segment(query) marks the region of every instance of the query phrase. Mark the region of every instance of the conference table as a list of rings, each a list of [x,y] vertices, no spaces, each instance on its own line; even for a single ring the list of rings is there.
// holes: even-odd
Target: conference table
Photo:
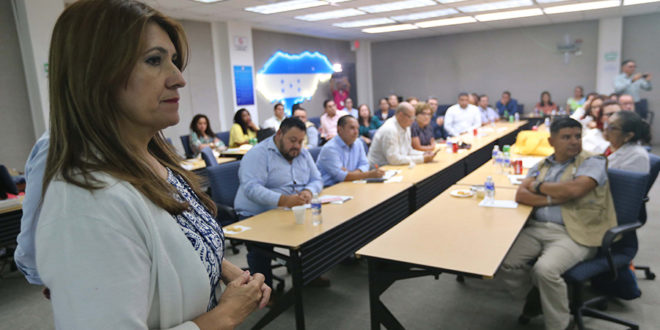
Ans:
[[[491,176],[496,188],[517,189],[518,185],[511,182],[509,176],[514,174],[511,168],[503,172],[491,161],[490,161],[473,171],[461,179],[456,183],[457,185],[474,186],[483,186],[488,176]],[[523,167],[522,175],[525,176],[532,165],[543,159],[543,157],[537,156],[529,157],[531,156],[524,156],[512,155],[511,160],[523,159],[525,164],[529,164],[528,167]]]
[[[23,197],[21,196],[18,200],[10,202],[8,200],[2,201],[3,206],[0,206],[0,246],[16,245],[16,238],[20,231],[20,220],[22,216],[22,201]],[[12,203],[8,205],[3,205],[7,203]]]
[[[500,265],[523,227],[532,210],[529,206],[519,205],[515,208],[491,208],[478,206],[480,200],[475,197],[459,198],[451,196],[450,192],[456,189],[464,189],[466,186],[456,185],[451,187],[385,233],[356,252],[366,258],[368,263],[371,329],[380,329],[381,324],[390,329],[403,329],[404,327],[380,300],[380,296],[396,281],[423,276],[437,276],[442,273],[449,273],[485,279],[493,278]],[[496,189],[495,200],[514,200],[516,189]]]
[[[471,148],[454,154],[440,151],[432,163],[418,164],[412,168],[405,166],[384,166],[383,169],[400,169],[399,178],[390,183],[374,184],[343,182],[323,190],[321,195],[346,195],[354,198],[341,205],[323,205],[324,224],[318,227],[311,224],[309,210],[305,224],[296,226],[292,211],[279,208],[268,211],[225,227],[225,238],[266,245],[268,249],[254,247],[260,253],[284,261],[291,271],[292,287],[283,297],[253,328],[262,328],[289,307],[294,305],[296,329],[305,329],[302,296],[302,287],[395,225],[470,172],[490,160],[493,146],[501,143],[510,144],[518,132],[527,122],[523,122],[501,123],[480,129],[477,137],[467,135],[462,137],[463,142],[472,144]],[[284,248],[288,254],[271,251],[270,247]]]
[[[403,176],[402,182],[408,182],[414,185],[413,192],[415,203],[415,209],[422,206],[462,178],[492,158],[492,150],[495,145],[502,146],[506,144],[511,145],[517,134],[528,122],[523,121],[510,123],[506,122],[480,128],[477,137],[470,134],[461,135],[460,140],[471,145],[471,149],[459,149],[457,153],[448,152],[448,146],[438,145],[439,152],[435,157],[433,162],[417,164],[413,167],[406,165],[392,165],[382,166],[383,170],[397,170],[401,172],[396,176]]]
[[[197,171],[205,168],[206,165],[203,159],[201,157],[195,158],[186,159],[180,163],[186,170],[193,171]],[[225,157],[219,156],[221,157],[216,157],[216,161],[221,164],[238,160],[234,157]]]
[[[289,255],[255,247],[262,254],[284,260],[291,271],[293,287],[285,293],[282,298],[253,328],[262,328],[289,307],[295,304],[296,329],[304,329],[304,320],[302,296],[302,287],[316,278],[352,254],[358,249],[390,228],[410,214],[411,208],[409,197],[410,183],[371,184],[347,182],[343,182],[324,189],[321,195],[330,195],[351,196],[351,199],[340,205],[326,204],[322,206],[323,223],[315,227],[311,222],[311,209],[306,210],[306,218],[304,224],[296,224],[292,211],[279,208],[257,215],[224,228],[226,238],[287,249]]]

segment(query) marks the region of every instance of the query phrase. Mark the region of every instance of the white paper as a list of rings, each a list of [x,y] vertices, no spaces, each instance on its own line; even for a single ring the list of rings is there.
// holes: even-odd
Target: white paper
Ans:
[[[521,181],[527,176],[525,175],[508,175],[508,178],[511,184],[514,185],[519,185],[523,182]]]
[[[403,176],[397,176],[393,177],[385,181],[385,183],[389,183],[402,182],[403,178]]]
[[[319,196],[319,198],[322,204],[330,203],[331,204],[342,204],[349,200],[350,200],[354,197],[350,196],[332,195],[331,195],[321,195],[323,196]],[[339,200],[334,200],[337,199]]]
[[[401,172],[401,170],[388,170],[384,172],[383,179],[387,180],[393,177]]]
[[[251,227],[240,225],[229,225],[231,226],[226,227],[223,229],[225,233],[232,234],[237,234],[251,229]]]
[[[181,164],[181,167],[184,168],[184,169],[189,171],[193,169],[193,165],[185,164]]]
[[[478,204],[480,207],[484,207],[505,208],[517,208],[518,204],[514,201],[506,200],[496,200],[488,201],[485,199]]]

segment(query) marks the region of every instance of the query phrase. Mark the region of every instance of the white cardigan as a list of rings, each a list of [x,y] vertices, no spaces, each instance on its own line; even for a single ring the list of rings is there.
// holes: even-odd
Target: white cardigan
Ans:
[[[611,168],[635,172],[646,173],[650,173],[650,161],[648,153],[646,149],[635,142],[627,143],[608,156],[608,167]]]
[[[98,175],[100,179],[109,184],[105,188],[92,192],[61,181],[52,181],[45,196],[36,236],[37,268],[45,285],[50,288],[56,329],[199,329],[191,320],[206,312],[210,294],[209,277],[199,257],[173,217],[166,211],[151,202],[127,182],[119,181],[107,175]]]

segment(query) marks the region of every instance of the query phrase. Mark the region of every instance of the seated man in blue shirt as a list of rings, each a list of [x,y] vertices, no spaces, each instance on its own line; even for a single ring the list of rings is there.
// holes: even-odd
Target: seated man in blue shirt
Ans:
[[[350,115],[344,115],[338,121],[337,132],[338,134],[324,145],[321,150],[316,164],[322,176],[325,186],[333,185],[339,182],[358,180],[368,178],[379,178],[383,176],[384,172],[377,169],[369,171],[369,165],[364,148],[364,144],[359,141],[355,143],[359,136],[359,125],[357,120]]]
[[[518,105],[516,99],[511,98],[511,93],[508,91],[504,91],[502,94],[501,99],[497,101],[496,106],[499,116],[503,118],[505,111],[509,115],[514,115],[514,113],[518,112]]]
[[[305,124],[299,119],[295,118],[287,118],[282,121],[276,134],[253,147],[242,159],[238,174],[240,183],[234,202],[235,209],[241,218],[246,218],[279,207],[291,207],[306,204],[310,202],[314,194],[318,193],[322,190],[323,182],[310,154],[302,145],[306,132]],[[256,244],[248,244],[248,263],[252,272],[264,273],[266,283],[272,286],[272,271],[270,265],[270,257],[256,253],[255,248]],[[258,245],[262,249],[269,249],[265,246]]]

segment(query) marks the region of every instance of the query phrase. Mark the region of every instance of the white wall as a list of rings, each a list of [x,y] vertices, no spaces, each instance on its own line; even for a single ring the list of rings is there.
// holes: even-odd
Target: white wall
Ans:
[[[11,168],[22,170],[35,139],[35,135],[30,108],[24,70],[11,2],[7,1],[0,1],[0,60],[0,116],[0,163]]]
[[[189,134],[189,127],[194,115],[201,113],[208,117],[212,128],[217,132],[221,131],[221,116],[218,99],[218,91],[216,87],[216,79],[214,67],[214,54],[211,35],[211,24],[204,22],[188,21],[182,20],[181,23],[186,33],[190,50],[188,61],[188,65],[183,73],[187,85],[179,90],[180,95],[179,110],[180,120],[179,124],[165,129],[164,134],[170,138],[179,153],[183,155],[183,149],[179,136]]]
[[[647,99],[649,103],[649,109],[655,112],[656,116],[653,124],[652,131],[654,144],[660,142],[660,34],[660,14],[656,13],[655,14],[625,17],[623,21],[623,28],[622,59],[635,59],[637,66],[637,70],[641,72],[649,72],[653,74],[652,81],[653,85],[653,90],[649,92],[642,92],[641,97]]]
[[[583,85],[586,91],[595,89],[598,30],[598,21],[581,22],[477,32],[424,38],[371,43],[374,102],[392,92],[405,97],[414,96],[424,99],[430,96],[437,96],[441,104],[455,103],[457,94],[462,91],[488,94],[493,104],[500,96],[502,91],[509,90],[515,98],[525,105],[525,110],[529,111],[538,100],[542,90],[549,90],[554,100],[562,105],[571,94],[575,85]],[[581,56],[572,56],[568,65],[564,63],[562,54],[556,50],[557,44],[563,42],[565,34],[570,34],[572,39],[579,38],[583,39]]]
[[[350,43],[347,41],[342,41],[310,37],[281,33],[253,29],[252,33],[254,49],[254,57],[255,73],[262,68],[265,63],[276,51],[280,50],[289,53],[300,53],[304,51],[318,51],[327,56],[331,63],[355,63],[355,53],[350,50]],[[318,89],[310,101],[305,101],[302,106],[308,111],[308,117],[320,116],[323,111],[322,103],[325,99],[332,98],[328,81],[319,85]],[[273,116],[273,105],[260,94],[257,92],[256,101],[261,125],[265,119]],[[358,104],[359,100],[354,99],[354,103]]]

